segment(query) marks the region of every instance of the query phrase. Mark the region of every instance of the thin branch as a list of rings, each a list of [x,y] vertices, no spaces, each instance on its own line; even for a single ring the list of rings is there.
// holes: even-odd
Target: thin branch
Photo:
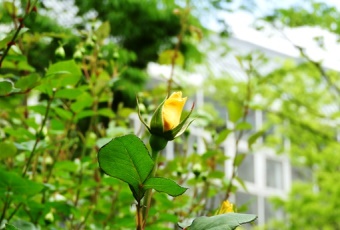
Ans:
[[[284,33],[282,29],[278,28],[274,23],[271,23],[274,29],[275,29],[292,45],[300,52],[301,56],[314,65],[320,74],[322,78],[324,78],[330,87],[331,87],[335,90],[337,94],[336,96],[340,96],[340,88],[332,82],[330,78],[326,72],[324,68],[320,63],[313,60],[308,56],[303,48],[297,45]]]
[[[24,21],[27,17],[32,11],[34,9],[37,2],[37,0],[35,0],[31,7],[31,2],[32,1],[28,0],[24,17],[19,19],[19,25],[16,30],[10,42],[7,43],[7,46],[4,52],[0,58],[0,69],[2,65],[2,63],[7,55],[12,45],[14,45],[17,38],[22,28],[24,28]]]
[[[311,59],[306,53],[302,47],[297,46],[293,44],[299,51],[302,57],[303,57],[309,62],[313,64],[316,69],[317,69],[321,76],[325,79],[329,86],[333,88],[336,92],[338,97],[339,95],[340,97],[340,88],[332,82],[330,78],[326,72],[325,70],[320,63],[312,60]]]
[[[236,165],[237,161],[237,157],[239,153],[239,143],[244,134],[244,130],[240,130],[237,137],[235,141],[235,154],[232,165],[232,173],[225,195],[225,200],[229,200],[228,199],[232,190],[233,184],[233,182],[235,178],[237,173],[237,169]],[[251,64],[249,61],[249,69],[246,69],[245,71],[247,75],[248,79],[247,86],[247,92],[245,104],[242,117],[242,122],[245,122],[249,112],[249,105],[251,98],[251,83],[250,79],[253,69]]]
[[[183,37],[187,29],[187,12],[186,13],[185,11],[184,15],[185,16],[181,15],[181,28],[180,32],[177,37],[178,39],[178,40],[175,47],[174,52],[171,59],[171,70],[168,82],[167,90],[169,96],[170,95],[172,87],[175,66],[176,60],[179,54],[179,50],[182,43]],[[189,10],[189,5],[188,7],[189,2],[187,2],[187,4],[186,11],[190,11]]]
[[[54,98],[55,92],[55,90],[53,90],[53,94],[52,95],[48,101],[47,106],[45,113],[44,118],[41,125],[40,129],[37,134],[36,140],[34,144],[33,148],[26,163],[22,176],[23,177],[25,176],[33,158],[35,154],[37,146],[41,139],[40,140],[42,133],[44,127],[45,127],[48,117],[48,116],[52,102]]]
[[[9,188],[6,195],[6,198],[4,202],[4,205],[2,213],[0,219],[0,223],[2,223],[2,222],[5,218],[8,207],[9,208],[11,201],[9,197],[10,192]]]
[[[12,212],[7,219],[8,223],[10,221],[19,209],[22,205],[24,203],[22,202],[18,204]]]

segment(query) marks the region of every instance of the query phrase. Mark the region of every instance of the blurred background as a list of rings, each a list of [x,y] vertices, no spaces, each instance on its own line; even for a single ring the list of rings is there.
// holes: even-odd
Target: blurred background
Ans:
[[[255,223],[246,225],[244,229],[340,229],[340,191],[339,120],[340,83],[339,79],[340,61],[340,3],[335,0],[320,1],[212,0],[125,0],[88,1],[74,0],[0,0],[0,230],[9,222],[20,229],[134,229],[135,207],[127,185],[105,175],[99,170],[96,156],[98,149],[114,137],[133,132],[147,141],[148,136],[136,113],[136,96],[141,101],[140,111],[147,121],[159,103],[171,92],[180,91],[187,97],[186,111],[195,103],[193,115],[195,120],[186,133],[172,142],[163,150],[158,173],[171,178],[189,189],[183,196],[174,198],[155,193],[147,229],[177,229],[197,216],[214,214],[226,198],[235,204],[236,212],[257,214],[258,218]]]

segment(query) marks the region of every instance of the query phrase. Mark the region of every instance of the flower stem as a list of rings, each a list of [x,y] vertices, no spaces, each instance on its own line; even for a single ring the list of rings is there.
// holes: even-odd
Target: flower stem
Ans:
[[[144,229],[143,222],[142,207],[140,201],[140,199],[136,205],[137,211],[136,216],[137,214],[137,225],[136,230],[142,230]]]
[[[152,189],[148,189],[145,194],[145,196],[143,202],[143,222],[143,230],[145,227],[147,218],[150,207],[152,195]],[[156,151],[152,150],[152,158],[154,162],[154,166],[153,168],[150,176],[153,177],[155,176],[157,168],[157,164],[159,153],[160,152]]]

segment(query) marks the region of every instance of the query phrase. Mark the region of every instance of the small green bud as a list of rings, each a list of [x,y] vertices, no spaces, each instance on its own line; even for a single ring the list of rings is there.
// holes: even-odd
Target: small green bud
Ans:
[[[97,36],[96,35],[92,35],[91,39],[92,39],[93,42],[96,42],[97,40]]]
[[[49,224],[54,222],[54,216],[51,210],[50,212],[46,214],[44,219],[46,224]]]
[[[63,47],[61,46],[60,46],[55,50],[55,54],[57,58],[59,58],[64,59],[65,57],[65,51]]]
[[[85,43],[85,49],[88,51],[92,51],[95,45],[95,41],[94,43],[91,39],[87,39]]]
[[[116,50],[113,54],[113,58],[114,60],[118,60],[119,58],[119,54]]]
[[[196,178],[198,178],[202,171],[202,167],[201,164],[197,163],[193,165],[193,169],[192,170]]]
[[[76,51],[73,55],[73,60],[74,58],[77,62],[78,61],[82,60],[83,56],[83,52],[82,54],[81,50],[76,50]]]
[[[177,176],[180,177],[183,173],[183,168],[179,165],[176,170]]]

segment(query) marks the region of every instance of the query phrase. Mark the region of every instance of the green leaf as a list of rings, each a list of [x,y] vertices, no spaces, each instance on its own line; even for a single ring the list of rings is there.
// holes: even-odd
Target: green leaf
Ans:
[[[250,214],[230,213],[226,213],[228,214],[223,214],[215,216],[207,217],[203,216],[195,219],[192,224],[189,228],[189,230],[232,230],[243,224],[253,222],[257,217],[258,216]]]
[[[183,66],[184,64],[184,57],[182,53],[176,50],[164,50],[159,56],[159,60],[158,60],[160,64],[169,65],[173,63],[173,60],[175,64],[179,66]]]
[[[92,110],[86,110],[82,111],[77,114],[75,118],[77,119],[75,120],[78,120],[86,117],[90,117],[95,115],[95,112]]]
[[[225,173],[221,171],[213,171],[208,174],[208,178],[213,179],[223,179],[225,177]]]
[[[8,191],[10,191],[15,195],[25,196],[29,197],[34,195],[38,193],[43,189],[43,185],[29,180],[25,178],[23,178],[19,175],[13,172],[9,172],[4,170],[5,169],[0,169],[0,197],[4,196]]]
[[[99,166],[104,172],[110,176],[117,178],[129,184],[138,195],[138,196],[134,198],[141,198],[143,195],[143,189],[141,188],[144,182],[150,174],[154,166],[154,162],[153,162],[147,149],[143,142],[136,136],[132,134],[127,135],[115,138],[105,145],[99,150],[98,157]]]
[[[252,125],[250,123],[246,122],[241,122],[237,124],[235,128],[237,130],[248,130],[252,129]]]
[[[9,15],[16,15],[18,10],[14,3],[14,2],[9,1],[5,1],[4,0],[3,5],[5,9]]]
[[[171,180],[166,178],[158,177],[148,178],[144,183],[144,189],[154,189],[159,192],[163,192],[168,194],[169,195],[174,197],[177,196],[182,195],[187,189],[180,186],[178,184]]]
[[[253,144],[254,144],[259,137],[263,136],[264,132],[262,129],[261,131],[259,131],[251,135],[248,139],[248,147],[251,148]]]
[[[78,89],[67,88],[65,89],[61,89],[56,92],[55,97],[56,98],[60,98],[72,100],[77,98],[77,97],[83,93],[83,91]]]
[[[12,81],[6,79],[4,80],[0,80],[0,96],[4,96],[9,94],[12,90],[13,89],[13,85],[14,85]]]
[[[17,230],[15,229],[26,230],[38,230],[38,229],[33,223],[20,219],[16,219],[18,220],[15,220],[11,222],[13,224],[10,226],[15,227],[10,229],[12,229]],[[6,229],[7,230],[7,226]]]
[[[36,136],[26,129],[24,128],[15,128],[7,127],[9,128],[5,128],[5,132],[13,137],[16,137],[20,139],[24,138],[31,139],[35,139],[36,137]]]
[[[99,114],[97,115],[102,115],[102,116],[110,118],[114,118],[115,116],[114,111],[113,113],[112,109],[106,108],[101,108],[103,109],[99,109],[97,113]]]
[[[238,155],[236,156],[234,166],[236,167],[240,165],[241,165],[241,164],[245,158],[246,156],[246,154],[242,154],[244,153],[240,154],[236,154]]]
[[[70,172],[76,172],[78,169],[79,168],[75,162],[67,160],[63,161],[60,161],[55,163],[55,167],[54,169],[55,171]]]
[[[229,101],[227,104],[229,120],[235,123],[236,122],[242,117],[243,113],[242,107],[237,103],[233,101]]]
[[[248,190],[243,180],[240,178],[236,176],[235,179],[242,187],[247,193]]]
[[[75,113],[79,113],[80,112],[86,108],[91,106],[93,102],[93,98],[89,93],[85,92],[82,93],[82,94],[78,96],[75,102],[71,104],[71,108]]]
[[[73,115],[72,116],[72,112],[69,111],[58,107],[56,107],[52,109],[54,110],[54,111],[57,115],[66,120],[71,120]]]
[[[106,22],[103,22],[95,32],[95,36],[96,35],[98,40],[101,41],[107,38],[110,34],[110,29],[111,31],[110,24],[107,20]]]
[[[1,142],[0,145],[1,152],[0,156],[0,160],[3,159],[14,156],[16,154],[17,150],[14,144],[15,143],[9,142]]]
[[[69,61],[64,61],[58,62],[54,64],[49,67],[46,74],[47,80],[50,85],[50,87],[57,88],[63,87],[69,85],[75,85],[80,79],[81,75],[81,71],[77,64],[76,64],[74,60],[67,60]]]
[[[25,91],[33,88],[39,84],[39,82],[40,78],[38,74],[30,74],[30,75],[23,77],[19,78],[19,80],[15,83],[15,87],[21,89],[21,91]]]
[[[218,145],[222,143],[228,136],[232,131],[233,130],[226,129],[222,131],[218,134],[218,135],[215,141],[216,145]]]

